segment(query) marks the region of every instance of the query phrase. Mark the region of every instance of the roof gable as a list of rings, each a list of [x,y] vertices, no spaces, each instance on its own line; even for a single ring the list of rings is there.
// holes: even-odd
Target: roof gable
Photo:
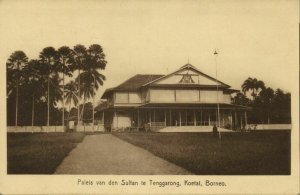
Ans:
[[[178,70],[169,74],[156,79],[145,84],[142,86],[153,85],[172,85],[176,84],[176,85],[180,84],[189,85],[198,85],[213,86],[220,85],[224,87],[230,87],[230,86],[210,76],[203,73],[199,70],[190,64],[186,64]]]

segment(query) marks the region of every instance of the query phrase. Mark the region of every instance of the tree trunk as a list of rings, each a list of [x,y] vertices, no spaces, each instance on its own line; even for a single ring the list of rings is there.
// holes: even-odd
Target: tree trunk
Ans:
[[[49,88],[50,82],[49,84],[50,80],[49,82],[50,78],[50,75],[48,75],[48,77],[47,90],[48,92],[47,97],[48,95],[47,100],[47,126],[49,131],[49,125],[50,113],[50,109],[49,111],[50,107],[50,88],[49,90],[50,86]]]
[[[78,118],[77,123],[79,126],[80,116],[80,69],[77,71],[79,71],[78,76],[78,103],[76,104],[78,104],[77,108],[78,112]]]
[[[84,97],[83,105],[81,113],[81,118],[83,122],[83,116],[85,104],[86,98]]]
[[[15,119],[15,126],[19,125],[18,124],[18,96],[19,86],[18,88],[19,82],[17,81],[16,96],[16,104]]]
[[[64,84],[65,86],[64,82],[64,78],[65,76],[63,72],[63,101],[62,99],[63,103],[62,101],[63,105],[62,118],[62,126],[65,126],[64,121],[64,117],[65,103],[65,95],[64,86],[65,88]]]
[[[34,124],[34,93],[33,95],[32,108],[32,128],[33,128]],[[32,130],[33,130],[33,129],[32,129]]]

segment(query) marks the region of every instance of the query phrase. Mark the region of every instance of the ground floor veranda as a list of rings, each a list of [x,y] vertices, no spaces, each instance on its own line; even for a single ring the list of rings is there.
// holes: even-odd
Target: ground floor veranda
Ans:
[[[247,109],[248,108],[230,105],[219,105],[219,121],[218,118],[218,105],[211,105],[209,106],[172,106],[130,107],[122,107],[106,109],[98,112],[107,131],[132,129],[143,130],[155,130],[166,127],[175,126],[173,127],[184,126],[211,126],[216,125],[223,128],[230,129],[243,129],[247,123]]]

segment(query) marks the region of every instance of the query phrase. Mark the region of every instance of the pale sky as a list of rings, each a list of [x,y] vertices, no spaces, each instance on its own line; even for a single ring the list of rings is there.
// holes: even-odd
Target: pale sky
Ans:
[[[225,0],[207,1],[196,0],[184,1],[117,1],[18,1],[14,1],[0,1],[0,57],[2,78],[5,78],[5,63],[10,54],[17,50],[22,50],[31,58],[37,58],[39,53],[44,47],[51,46],[58,48],[65,45],[71,47],[77,44],[82,44],[88,47],[91,44],[100,44],[103,48],[108,62],[107,67],[103,74],[107,77],[107,81],[97,95],[98,100],[106,88],[113,87],[121,83],[135,74],[168,74],[187,63],[189,58],[190,63],[208,75],[215,76],[215,65],[213,52],[216,47],[219,51],[218,62],[218,79],[240,90],[242,82],[250,76],[264,81],[269,86],[291,92],[298,81],[299,51],[298,17],[299,1],[246,1],[229,1]]]

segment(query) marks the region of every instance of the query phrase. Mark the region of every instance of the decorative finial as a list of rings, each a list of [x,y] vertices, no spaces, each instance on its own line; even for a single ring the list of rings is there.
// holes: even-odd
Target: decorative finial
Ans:
[[[218,55],[218,52],[216,50],[215,48],[214,55]]]

